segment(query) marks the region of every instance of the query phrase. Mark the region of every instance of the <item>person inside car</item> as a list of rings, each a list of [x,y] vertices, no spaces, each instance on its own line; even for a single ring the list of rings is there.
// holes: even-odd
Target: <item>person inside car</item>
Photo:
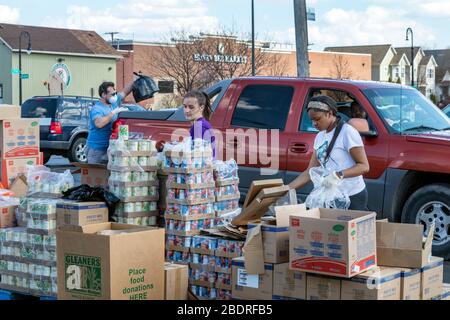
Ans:
[[[94,106],[90,112],[89,127],[89,132],[87,142],[87,160],[89,164],[97,164],[108,163],[107,151],[109,146],[109,142],[112,131],[112,125],[117,119],[120,112],[126,111],[129,109],[121,107],[122,100],[131,93],[134,83],[128,84],[121,93],[116,93],[114,82],[103,82],[99,87],[99,93],[100,99]]]
[[[351,105],[351,114],[352,118],[348,120],[348,124],[352,126],[359,132],[365,132],[369,131],[369,124],[365,117],[367,117],[366,113],[356,101],[353,101]]]
[[[318,96],[312,98],[308,104],[307,111],[312,121],[314,126],[319,132],[316,137],[314,143],[314,151],[309,164],[308,168],[289,184],[290,189],[298,189],[311,182],[310,169],[314,167],[321,167],[328,173],[323,182],[324,186],[336,185],[341,182],[340,187],[349,197],[351,202],[349,210],[367,210],[368,198],[368,194],[364,180],[362,175],[369,171],[369,164],[362,139],[357,130],[340,119],[337,114],[337,106],[335,101],[331,98],[327,96]]]

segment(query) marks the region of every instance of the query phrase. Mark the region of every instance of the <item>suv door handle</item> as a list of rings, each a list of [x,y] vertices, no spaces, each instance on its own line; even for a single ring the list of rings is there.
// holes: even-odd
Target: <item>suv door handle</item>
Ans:
[[[290,151],[293,153],[307,153],[308,149],[308,145],[303,143],[293,143],[290,148]]]

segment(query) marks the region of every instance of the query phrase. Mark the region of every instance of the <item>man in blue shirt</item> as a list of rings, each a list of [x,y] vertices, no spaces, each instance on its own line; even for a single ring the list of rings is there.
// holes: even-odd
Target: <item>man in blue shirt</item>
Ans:
[[[87,143],[87,159],[89,164],[107,163],[108,159],[107,154],[107,150],[109,146],[109,142],[112,131],[112,125],[117,119],[120,112],[126,111],[129,109],[120,107],[123,99],[131,93],[133,87],[133,83],[126,86],[122,92],[118,93],[116,92],[114,83],[110,82],[105,82],[100,85],[99,90],[100,101],[97,102],[90,112],[89,129],[89,133]]]

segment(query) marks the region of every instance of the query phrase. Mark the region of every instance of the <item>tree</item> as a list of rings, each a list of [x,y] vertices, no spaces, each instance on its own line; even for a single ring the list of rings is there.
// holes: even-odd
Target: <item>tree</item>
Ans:
[[[148,61],[155,73],[155,76],[168,80],[173,80],[176,84],[179,93],[183,95],[192,90],[201,87],[205,72],[202,64],[195,62],[193,57],[197,52],[201,51],[201,41],[189,35],[184,31],[172,33],[171,41],[160,45],[152,56]]]
[[[353,75],[350,62],[342,55],[335,54],[332,63],[332,67],[330,71],[330,75],[332,78],[341,79],[350,79]]]

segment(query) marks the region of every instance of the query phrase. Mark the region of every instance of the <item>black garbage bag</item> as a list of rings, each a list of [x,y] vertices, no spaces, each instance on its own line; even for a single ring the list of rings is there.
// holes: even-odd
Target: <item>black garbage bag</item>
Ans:
[[[88,185],[84,184],[70,189],[64,192],[63,193],[63,199],[72,200],[82,202],[97,201],[104,202],[107,204],[109,216],[109,221],[113,221],[112,217],[115,211],[116,206],[120,201],[120,199],[110,192],[106,190],[102,187],[92,187]]]
[[[136,102],[140,102],[148,99],[153,98],[154,94],[158,92],[159,92],[159,88],[155,81],[151,78],[150,77],[134,73],[135,75],[139,77],[134,83],[132,89],[133,95]]]

